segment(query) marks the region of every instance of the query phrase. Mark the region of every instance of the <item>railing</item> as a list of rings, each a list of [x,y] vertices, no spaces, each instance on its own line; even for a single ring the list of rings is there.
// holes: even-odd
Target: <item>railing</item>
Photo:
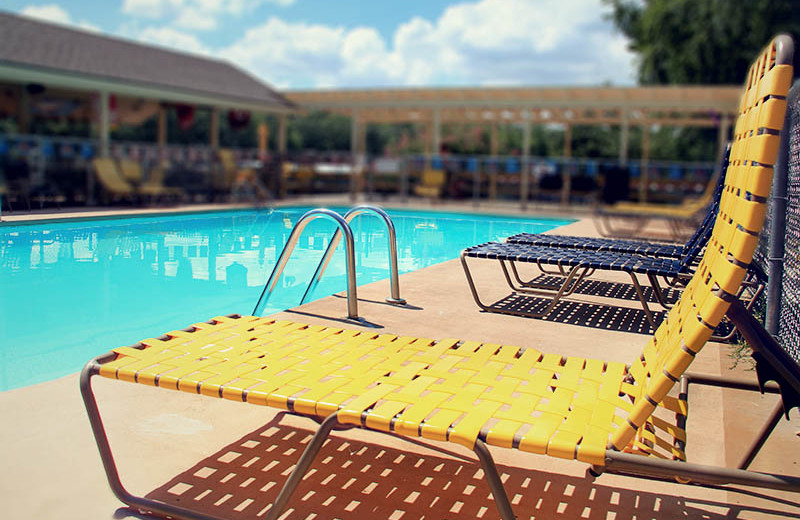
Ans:
[[[348,226],[357,216],[369,213],[373,213],[383,221],[387,229],[390,269],[390,297],[385,300],[391,304],[403,305],[407,302],[400,296],[396,236],[394,224],[388,214],[380,208],[367,205],[351,208],[343,217]],[[341,230],[337,229],[322,258],[301,300],[301,304],[305,302],[306,298],[317,286],[330,260],[340,241],[342,235]]]
[[[354,251],[354,243],[352,231],[348,224],[342,216],[330,210],[319,208],[308,211],[302,215],[295,225],[259,298],[253,310],[253,315],[259,315],[268,302],[279,279],[295,247],[300,236],[308,223],[319,218],[326,218],[334,221],[338,227],[338,232],[344,235],[345,243],[347,286],[347,305],[348,319],[359,320],[357,307],[356,270]]]
[[[651,200],[658,199],[667,202],[702,192],[713,171],[713,163],[690,163],[670,161],[649,161],[645,175],[640,160],[631,160],[625,163],[609,159],[531,157],[524,159],[518,156],[495,157],[452,155],[433,156],[357,157],[341,152],[295,152],[280,156],[273,154],[270,162],[258,162],[258,149],[232,149],[235,161],[241,166],[255,167],[274,196],[331,193],[365,194],[370,201],[379,196],[391,196],[406,200],[413,195],[424,171],[433,169],[445,172],[447,180],[441,197],[471,201],[475,207],[488,201],[519,201],[524,208],[528,202],[547,201],[563,204],[586,204],[605,194],[600,188],[601,180],[615,176],[622,179],[623,198],[636,198],[643,193]],[[52,136],[0,134],[0,168],[8,186],[7,199],[45,202],[57,199],[70,206],[93,205],[94,185],[89,161],[98,153],[99,143],[93,139]],[[213,181],[220,167],[214,149],[206,144],[182,145],[113,141],[109,147],[112,158],[127,158],[139,161],[145,172],[153,166],[169,163],[166,182],[184,188],[193,201],[207,201],[223,193],[215,189]]]

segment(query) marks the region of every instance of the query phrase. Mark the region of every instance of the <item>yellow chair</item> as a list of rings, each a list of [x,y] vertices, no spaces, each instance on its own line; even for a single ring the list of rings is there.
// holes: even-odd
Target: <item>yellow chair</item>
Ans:
[[[702,194],[696,197],[690,197],[676,205],[670,205],[623,201],[607,206],[600,206],[595,213],[593,221],[598,232],[602,235],[608,237],[640,237],[639,233],[654,219],[666,222],[671,238],[677,241],[684,239],[703,218],[705,214],[713,209],[714,193],[721,180],[722,168],[718,167],[714,171]]]
[[[746,274],[764,218],[779,138],[791,75],[791,39],[779,36],[756,61],[746,84],[718,218],[703,258],[681,297],[638,356],[629,364],[543,353],[537,350],[455,339],[433,340],[236,315],[220,317],[104,354],[86,364],[81,377],[81,389],[110,484],[119,498],[133,507],[175,517],[208,519],[181,506],[130,495],[119,480],[91,387],[91,379],[96,376],[281,409],[322,422],[267,516],[279,517],[332,428],[340,424],[409,437],[456,443],[476,450],[502,519],[515,517],[487,445],[590,463],[593,473],[608,471],[708,484],[730,483],[800,491],[800,478],[688,464],[686,456],[689,383],[720,383],[687,375],[686,370],[726,313],[739,324],[746,318],[735,295]],[[753,339],[769,366],[779,371],[782,362],[773,360],[773,345]],[[800,387],[800,378],[783,372],[783,382]]]
[[[150,172],[149,178],[145,181],[141,164],[137,161],[130,159],[119,159],[119,165],[120,171],[123,177],[134,185],[138,194],[150,198],[171,198],[179,201],[185,194],[184,190],[178,187],[164,186],[164,168],[160,166],[153,168]]]
[[[97,157],[92,160],[92,166],[97,179],[104,190],[107,198],[135,200],[137,195],[136,189],[123,177],[114,160],[108,157]]]
[[[418,196],[437,199],[441,197],[447,182],[447,175],[444,170],[434,169],[427,169],[422,172],[420,184],[414,187],[414,193]]]

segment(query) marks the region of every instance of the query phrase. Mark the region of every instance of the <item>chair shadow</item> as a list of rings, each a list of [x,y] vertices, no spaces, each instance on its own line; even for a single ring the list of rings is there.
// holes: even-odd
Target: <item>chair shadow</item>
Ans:
[[[626,332],[651,335],[654,331],[647,319],[645,312],[641,309],[598,304],[568,300],[560,300],[548,314],[534,319],[613,331]],[[544,312],[550,303],[552,299],[513,293],[491,304],[493,308],[512,313],[521,312],[535,314]],[[662,321],[666,313],[661,311],[651,311],[657,325]]]
[[[282,519],[339,518],[386,518],[394,520],[461,518],[496,518],[498,514],[482,471],[476,461],[450,456],[448,452],[416,453],[361,441],[347,440],[335,432],[326,442],[309,472],[296,491]],[[280,424],[280,413],[274,420],[215,453],[148,494],[149,498],[183,506],[202,513],[235,520],[264,517],[303,449],[312,437],[312,430],[300,429]],[[519,468],[498,466],[518,518],[577,518],[596,519],[671,518],[726,519],[738,517],[741,511],[752,511],[800,519],[800,513],[787,516],[787,512],[603,486],[587,479]],[[125,509],[118,511],[117,518],[125,518]],[[129,510],[131,517],[142,517]]]
[[[579,294],[599,296],[630,301],[639,301],[635,288],[632,284],[589,279],[580,282],[574,292]],[[563,277],[543,274],[532,280],[534,283],[552,286],[557,289],[563,281]],[[662,289],[665,301],[669,304],[674,304],[680,296],[681,291],[667,287]],[[657,303],[652,287],[644,285],[642,287],[643,293],[648,302]]]
[[[651,335],[654,331],[647,320],[645,312],[640,308],[634,308],[575,301],[570,299],[563,299],[547,314],[535,319],[620,332],[627,332]],[[639,301],[635,289],[632,284],[594,280],[581,281],[574,293],[579,294],[606,297],[620,300]],[[543,298],[526,294],[513,293],[493,303],[492,307],[514,313],[522,312],[533,314],[539,314],[545,311],[552,298]],[[558,286],[563,279],[556,276],[540,275],[532,281],[539,284]],[[715,330],[715,335],[722,337],[727,336],[733,329],[732,323],[724,319]],[[664,291],[666,301],[671,304],[675,303],[682,292],[667,287]],[[668,311],[656,310],[657,305],[651,305],[651,311],[656,325],[661,324]],[[652,287],[642,287],[645,296],[650,303],[655,302]],[[735,335],[730,341],[737,340]]]

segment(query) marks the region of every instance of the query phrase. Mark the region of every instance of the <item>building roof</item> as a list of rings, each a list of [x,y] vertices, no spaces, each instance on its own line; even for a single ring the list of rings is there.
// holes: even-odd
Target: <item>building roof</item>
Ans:
[[[232,64],[218,59],[185,53],[40,21],[0,11],[0,80],[26,81],[73,88],[104,88],[112,92],[158,98],[173,101],[269,111],[283,111],[293,108],[293,104],[269,86]]]

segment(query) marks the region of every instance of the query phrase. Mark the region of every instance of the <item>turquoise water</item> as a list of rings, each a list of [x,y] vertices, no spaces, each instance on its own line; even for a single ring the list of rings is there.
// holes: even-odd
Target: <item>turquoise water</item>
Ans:
[[[235,313],[250,314],[295,222],[308,208],[301,207],[150,217],[120,218],[19,225],[0,224],[0,391],[49,380],[77,371],[89,359],[108,350],[219,315]],[[568,220],[534,219],[435,212],[389,211],[397,230],[399,269],[402,274],[455,258],[464,247],[522,232],[542,232],[572,221]],[[333,232],[335,224],[325,219],[316,219],[307,226],[264,315],[297,305]],[[388,278],[388,253],[385,225],[372,215],[362,215],[353,220],[359,285]],[[341,245],[309,301],[346,289],[343,249]],[[342,317],[346,316],[346,302],[342,300]],[[333,208],[343,213],[347,208]]]

